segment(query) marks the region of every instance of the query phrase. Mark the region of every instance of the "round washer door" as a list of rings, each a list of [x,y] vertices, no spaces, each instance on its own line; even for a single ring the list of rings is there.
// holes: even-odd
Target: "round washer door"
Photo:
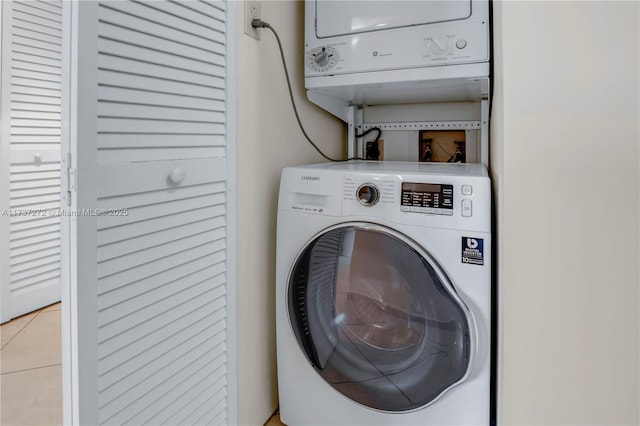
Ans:
[[[308,360],[327,383],[351,400],[374,409],[393,412],[414,410],[429,404],[450,388],[464,379],[470,367],[472,318],[468,310],[433,259],[408,238],[388,228],[364,223],[351,223],[332,227],[313,239],[297,258],[289,279],[287,294],[289,318],[296,337]]]

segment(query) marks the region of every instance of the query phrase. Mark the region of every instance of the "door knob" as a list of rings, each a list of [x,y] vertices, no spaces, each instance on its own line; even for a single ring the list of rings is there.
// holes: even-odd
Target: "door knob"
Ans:
[[[184,180],[185,176],[185,171],[182,167],[178,167],[171,171],[171,172],[168,177],[170,182],[173,184],[177,185],[181,183]]]

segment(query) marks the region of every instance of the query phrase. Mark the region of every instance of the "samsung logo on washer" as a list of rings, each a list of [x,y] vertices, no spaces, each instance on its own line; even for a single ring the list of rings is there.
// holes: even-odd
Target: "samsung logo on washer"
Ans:
[[[319,181],[320,179],[320,177],[318,176],[303,176],[305,175],[301,176],[301,180],[306,181]]]

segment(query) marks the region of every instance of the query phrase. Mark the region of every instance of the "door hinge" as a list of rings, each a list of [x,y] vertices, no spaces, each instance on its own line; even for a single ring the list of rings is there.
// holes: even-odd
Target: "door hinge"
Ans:
[[[67,153],[63,158],[63,166],[65,181],[64,189],[62,190],[62,194],[63,202],[67,207],[71,207],[72,197],[72,193],[76,192],[76,169],[72,167],[71,153]]]

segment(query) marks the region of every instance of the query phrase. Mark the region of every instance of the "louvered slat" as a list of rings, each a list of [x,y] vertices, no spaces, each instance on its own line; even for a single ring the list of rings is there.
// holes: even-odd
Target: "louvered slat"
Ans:
[[[60,121],[61,117],[59,112],[41,111],[34,111],[15,109],[13,111],[12,117],[17,118],[29,118],[39,120],[49,120]]]
[[[16,295],[24,294],[25,291],[29,290],[33,291],[37,288],[44,286],[54,285],[57,279],[59,281],[60,269],[57,267],[51,267],[38,274],[18,279],[12,276],[12,292],[16,293]]]
[[[224,107],[224,98],[216,99],[194,98],[183,97],[179,94],[162,93],[157,91],[148,92],[119,87],[98,86],[98,96],[104,101],[127,103],[127,100],[135,98],[137,103],[151,105],[182,108],[188,109],[219,110]]]
[[[137,281],[151,277],[158,273],[166,271],[172,267],[180,265],[192,259],[198,258],[222,249],[219,243],[213,242],[204,244],[199,246],[195,246],[188,249],[171,255],[161,259],[150,262],[120,273],[102,278],[99,283],[100,288],[106,291],[126,286]],[[224,253],[216,253],[216,261],[224,261]]]
[[[43,234],[47,234],[55,232],[59,232],[60,227],[59,222],[50,224],[45,224],[44,226],[28,228],[23,230],[12,232],[12,241],[17,241],[28,238],[36,237]]]
[[[222,274],[224,270],[221,262],[196,271],[191,271],[187,274],[169,282],[165,282],[164,277],[162,280],[163,284],[156,286],[142,294],[131,295],[127,300],[121,300],[107,308],[99,310],[99,320],[106,325],[109,324],[116,328],[118,320],[132,314],[140,315],[141,311],[147,309],[155,303],[161,303],[162,300],[175,295],[190,287],[206,281],[211,288],[224,283],[224,277]],[[153,309],[149,309],[147,314],[151,317],[157,312]],[[174,285],[177,281],[181,285]]]
[[[206,219],[187,223],[174,227],[164,229],[158,232],[144,235],[137,238],[131,238],[103,246],[99,246],[98,251],[98,262],[102,262],[145,250],[163,246],[165,244],[195,235],[200,233],[204,230],[213,233],[213,239],[223,238],[225,234],[223,227],[224,223],[216,223],[215,219],[211,218]]]
[[[101,422],[112,424],[128,424],[131,418],[135,416],[147,407],[170,392],[173,387],[182,382],[183,377],[194,373],[201,369],[206,370],[200,374],[212,374],[214,367],[213,361],[219,364],[226,364],[226,358],[222,356],[217,359],[211,360],[213,351],[208,345],[203,345],[179,358],[160,374],[152,375],[147,383],[141,383],[140,388],[135,388],[120,398],[100,407]],[[144,395],[131,403],[132,396],[140,394]]]
[[[62,22],[61,12],[58,10],[57,12],[52,9],[42,6],[42,4],[34,1],[14,1],[14,10],[22,11],[22,12],[37,16],[44,19],[55,22],[60,23]]]
[[[200,37],[203,40],[209,40],[225,44],[225,36],[223,32],[215,30],[208,26],[199,25],[188,20],[179,18],[177,20],[174,14],[163,12],[160,2],[155,3],[149,2],[110,2],[103,9],[109,8],[115,10],[119,10],[141,19],[156,23],[168,28],[180,31]]]
[[[227,382],[222,370],[218,370],[218,375],[201,375],[196,372],[193,377],[188,377],[169,393],[144,410],[135,417],[132,418],[131,424],[137,424],[140,418],[150,418],[149,424],[178,424],[176,423],[168,423],[172,413],[174,417],[185,417],[187,412],[191,412],[196,408],[213,400],[217,392],[226,387]]]
[[[173,365],[172,363],[173,359],[185,360],[189,357],[197,356],[199,352],[208,352],[208,358],[218,355],[225,346],[211,349],[212,343],[211,339],[207,338],[208,333],[201,329],[199,333],[192,335],[187,335],[185,340],[182,345],[178,345],[149,363],[137,369],[132,369],[132,373],[123,380],[110,387],[103,390],[102,393],[105,397],[105,401],[110,401],[104,405],[117,403],[131,394],[135,395],[148,389],[144,384],[140,382],[140,378],[146,376],[157,375],[157,371],[170,371]],[[212,326],[209,320],[205,319],[201,321],[206,325]],[[174,389],[167,389],[166,395],[174,393]],[[179,384],[183,382],[184,378],[176,378]],[[214,367],[210,365],[206,367],[210,370]],[[186,372],[181,375],[188,376]],[[219,338],[224,336],[213,336]],[[142,406],[143,411],[146,407]]]
[[[205,147],[205,148],[190,146],[183,146],[181,147],[176,147],[157,149],[150,149],[146,148],[136,149],[125,149],[125,154],[133,161],[162,161],[177,158],[181,159],[211,157],[224,157],[226,153],[225,147]],[[105,164],[118,162],[118,159],[122,157],[123,153],[121,150],[111,149],[113,150],[102,150],[98,155],[98,162]]]
[[[203,122],[212,121],[224,123],[225,117],[224,112],[220,111],[197,110],[191,109],[185,110],[184,108],[160,107],[145,105],[138,105],[130,104],[124,105],[108,102],[104,102],[99,105],[99,114],[110,117],[116,117],[126,119],[131,119],[135,118],[142,119],[167,120],[174,121],[183,114],[186,114],[191,122]]]
[[[21,38],[32,40],[33,42],[46,43],[46,44],[42,46],[61,46],[61,37],[56,35],[49,34],[37,31],[35,31],[31,28],[22,27],[18,26],[13,26],[13,34],[17,37],[23,37]]]
[[[98,277],[100,278],[119,273],[125,268],[132,264],[145,264],[166,258],[172,254],[177,253],[195,246],[198,246],[209,243],[217,243],[213,250],[218,246],[220,250],[224,248],[224,242],[219,242],[217,234],[203,228],[199,233],[144,250],[139,251],[110,260],[98,263]]]
[[[29,264],[32,260],[40,258],[45,258],[51,256],[60,256],[60,248],[58,244],[56,246],[49,248],[41,250],[33,250],[25,255],[21,256],[13,255],[10,259],[10,266],[18,266],[26,264]]]
[[[12,78],[20,78],[31,79],[41,81],[47,81],[56,83],[60,83],[60,74],[44,72],[44,70],[34,69],[29,69],[14,67],[12,71]]]
[[[161,342],[180,334],[186,327],[202,319],[212,311],[218,310],[217,319],[223,319],[226,314],[224,308],[225,298],[213,299],[210,293],[203,292],[194,294],[191,298],[181,301],[181,305],[177,305],[155,317],[153,322],[139,324],[135,327],[127,329],[127,333],[116,334],[101,342],[99,347],[100,365],[100,371],[107,371],[135,356],[146,351]],[[127,347],[127,351],[122,351],[123,347]],[[100,340],[106,336],[99,336]]]
[[[50,238],[44,239],[34,244],[28,245],[22,247],[14,245],[10,245],[11,251],[11,259],[20,259],[24,256],[25,257],[35,253],[60,246],[59,235],[58,233],[52,233]]]
[[[221,321],[215,321],[214,317],[210,315],[193,322],[188,327],[181,330],[180,339],[176,341],[169,339],[161,341],[153,350],[160,355],[150,361],[144,356],[144,352],[122,363],[100,376],[100,388],[104,391],[104,401],[113,400],[119,394],[131,386],[143,376],[147,375],[149,370],[158,370],[166,366],[175,355],[181,356],[187,351],[212,337],[225,332],[225,323]]]
[[[35,58],[27,58],[27,60],[20,60],[15,56],[11,59],[13,59],[13,75],[16,75],[21,72],[25,71],[37,73],[45,74],[51,77],[54,81],[58,81],[61,74],[61,70],[60,66],[48,65],[35,62]]]
[[[156,35],[180,44],[205,51],[214,52],[224,55],[224,44],[214,40],[194,34],[188,32],[183,28],[176,29],[144,18],[130,15],[124,11],[131,9],[131,4],[126,3],[124,8],[120,5],[115,5],[115,9],[105,8],[101,9],[100,20],[105,23],[118,23],[118,25],[125,25],[131,28],[136,28],[139,32],[150,35]],[[213,35],[213,31],[209,34]]]
[[[199,258],[191,259],[168,270],[163,272],[161,276],[155,276],[140,280],[127,286],[114,289],[102,293],[99,302],[98,308],[100,313],[105,310],[120,303],[124,300],[142,295],[157,288],[167,285],[175,281],[179,281],[190,275],[198,273],[204,269],[211,268],[211,272],[212,276],[222,273],[224,270],[224,264],[215,264],[216,254],[209,254]]]
[[[98,232],[98,244],[106,244],[124,240],[138,236],[159,232],[165,229],[172,228],[191,221],[203,220],[207,218],[213,218],[218,221],[224,223],[224,215],[225,211],[224,206],[202,206],[186,211],[182,211],[178,214],[173,214],[163,217],[148,219],[138,222],[108,230]]]
[[[35,88],[54,90],[59,95],[61,86],[59,81],[46,80],[38,78],[30,77],[22,77],[14,75],[12,78],[12,84],[19,86],[24,86],[37,87]]]

